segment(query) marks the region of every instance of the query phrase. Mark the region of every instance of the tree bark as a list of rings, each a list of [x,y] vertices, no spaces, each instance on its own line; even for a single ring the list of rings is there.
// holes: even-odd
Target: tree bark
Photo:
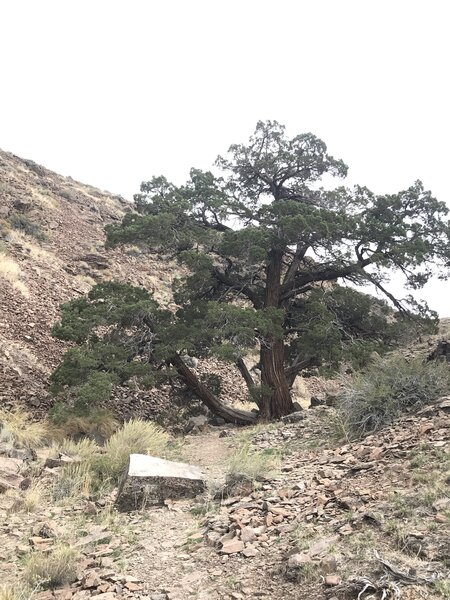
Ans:
[[[260,411],[261,419],[277,419],[294,411],[289,385],[284,368],[284,339],[272,337],[262,343],[260,354],[261,369],[262,397]],[[266,271],[266,290],[265,307],[279,308],[281,299],[281,276],[283,251],[276,249],[272,249],[269,254],[269,259]]]
[[[257,416],[255,413],[234,409],[223,404],[197,377],[194,372],[190,370],[178,354],[174,354],[170,359],[171,364],[174,366],[178,373],[186,384],[191,390],[213,413],[222,418],[227,422],[242,425],[247,425],[255,423]]]

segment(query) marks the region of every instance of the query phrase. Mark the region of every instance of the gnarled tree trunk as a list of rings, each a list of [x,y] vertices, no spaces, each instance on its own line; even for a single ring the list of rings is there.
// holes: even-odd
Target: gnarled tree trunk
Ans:
[[[193,371],[187,366],[179,355],[176,354],[171,357],[170,361],[186,384],[190,389],[213,413],[222,418],[227,422],[243,425],[253,424],[257,420],[257,415],[251,412],[234,409],[223,404],[197,377]]]
[[[277,339],[273,339],[268,347],[261,347],[261,371],[262,387],[261,418],[266,419],[277,419],[294,411],[289,384],[284,371],[284,347],[283,340]]]
[[[265,419],[277,419],[294,411],[289,384],[284,369],[284,342],[282,338],[273,337],[262,343],[260,352],[262,396],[260,416]],[[266,290],[265,307],[280,308],[281,284],[282,260],[283,252],[274,248],[269,254],[269,260],[266,271]]]

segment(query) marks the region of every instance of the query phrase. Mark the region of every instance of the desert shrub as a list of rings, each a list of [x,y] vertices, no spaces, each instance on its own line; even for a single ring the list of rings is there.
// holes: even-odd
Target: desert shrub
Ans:
[[[31,236],[40,241],[46,240],[46,236],[39,225],[33,222],[28,216],[19,213],[15,213],[10,216],[8,220],[13,229],[19,230],[28,235]]]
[[[450,390],[450,370],[446,364],[431,362],[424,362],[419,359],[409,360],[399,357],[389,357],[373,364],[365,371],[355,376],[345,389],[338,406],[338,415],[343,427],[349,437],[360,437],[373,432],[388,424],[408,410],[420,407],[436,399]]]
[[[279,461],[276,455],[263,452],[259,452],[254,450],[248,441],[239,446],[233,453],[228,462],[227,475],[226,477],[228,485],[233,485],[239,482],[245,481],[254,482],[263,479],[273,473]]]
[[[49,412],[49,416],[54,426],[53,433],[57,439],[74,438],[81,436],[88,436],[94,439],[105,439],[111,436],[118,427],[118,423],[114,416],[110,411],[99,408],[92,408],[86,413],[83,409],[81,412],[77,406],[72,407],[63,402],[57,402]]]
[[[21,270],[19,265],[4,249],[0,249],[0,278],[6,279],[11,285],[11,286],[27,298],[29,295],[29,291],[25,283],[21,279]]]
[[[43,588],[50,589],[72,583],[77,579],[77,562],[79,558],[79,554],[77,550],[68,546],[60,546],[55,548],[52,552],[44,554],[36,552],[31,555],[26,563],[24,575],[27,582],[33,586],[39,585]]]
[[[168,434],[154,423],[137,419],[132,419],[127,422],[115,433],[111,436],[105,445],[103,454],[98,455],[94,469],[104,478],[110,478],[117,481],[123,472],[127,464],[130,454],[134,453],[149,454],[156,456],[162,455],[169,439]]]
[[[0,410],[0,441],[9,441],[13,444],[31,449],[43,446],[47,439],[49,434],[47,423],[45,421],[33,422],[29,413],[19,408],[12,411]]]

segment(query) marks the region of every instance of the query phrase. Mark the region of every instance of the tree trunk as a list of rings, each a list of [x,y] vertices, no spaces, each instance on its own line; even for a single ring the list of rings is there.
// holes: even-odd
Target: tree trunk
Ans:
[[[178,373],[189,388],[213,413],[222,418],[227,422],[242,425],[247,425],[255,423],[257,416],[255,413],[244,411],[234,409],[225,405],[221,402],[216,397],[197,377],[194,372],[190,370],[178,354],[171,356],[170,362],[174,366]]]
[[[272,337],[262,343],[260,352],[262,395],[260,416],[265,419],[277,419],[294,411],[289,385],[284,368],[284,342],[283,338]],[[281,277],[283,252],[274,248],[269,254],[269,260],[266,271],[266,290],[265,307],[279,308],[281,297]]]
[[[261,348],[262,395],[261,418],[266,419],[277,419],[294,411],[289,384],[284,371],[284,351],[283,340],[276,339],[271,341],[270,346]]]

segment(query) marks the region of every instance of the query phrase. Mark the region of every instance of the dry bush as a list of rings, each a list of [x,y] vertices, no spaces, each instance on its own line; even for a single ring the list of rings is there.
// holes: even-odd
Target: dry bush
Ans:
[[[48,439],[49,433],[48,425],[45,421],[33,422],[29,413],[19,408],[12,411],[0,410],[0,441],[8,441],[19,446],[31,449],[42,447]]]
[[[122,474],[125,469],[129,459],[129,455],[134,453],[147,454],[158,456],[163,454],[169,439],[168,434],[163,430],[152,422],[144,421],[137,419],[132,419],[124,424],[122,428],[112,435],[107,442],[104,448],[104,453],[98,456],[96,463],[95,468],[102,477],[117,480]]]
[[[394,356],[378,361],[370,366],[366,371],[355,376],[345,389],[343,394],[340,398],[338,409],[339,420],[348,437],[353,438],[361,437],[375,431],[388,424],[409,410],[419,408],[434,400],[450,391],[450,371],[447,364],[436,362],[424,362],[418,359],[408,361],[403,358]]]
[[[33,586],[39,585],[45,589],[53,589],[68,584],[73,583],[77,578],[77,563],[80,556],[77,550],[68,546],[59,546],[49,553],[42,553],[36,552],[31,555],[26,563],[24,575],[27,583]]]
[[[103,409],[96,409],[85,415],[81,415],[69,414],[59,421],[58,425],[54,426],[53,431],[54,437],[58,440],[66,440],[66,438],[75,438],[82,435],[96,438],[96,437],[105,439],[110,437],[117,429],[119,424],[115,418],[110,412]]]

